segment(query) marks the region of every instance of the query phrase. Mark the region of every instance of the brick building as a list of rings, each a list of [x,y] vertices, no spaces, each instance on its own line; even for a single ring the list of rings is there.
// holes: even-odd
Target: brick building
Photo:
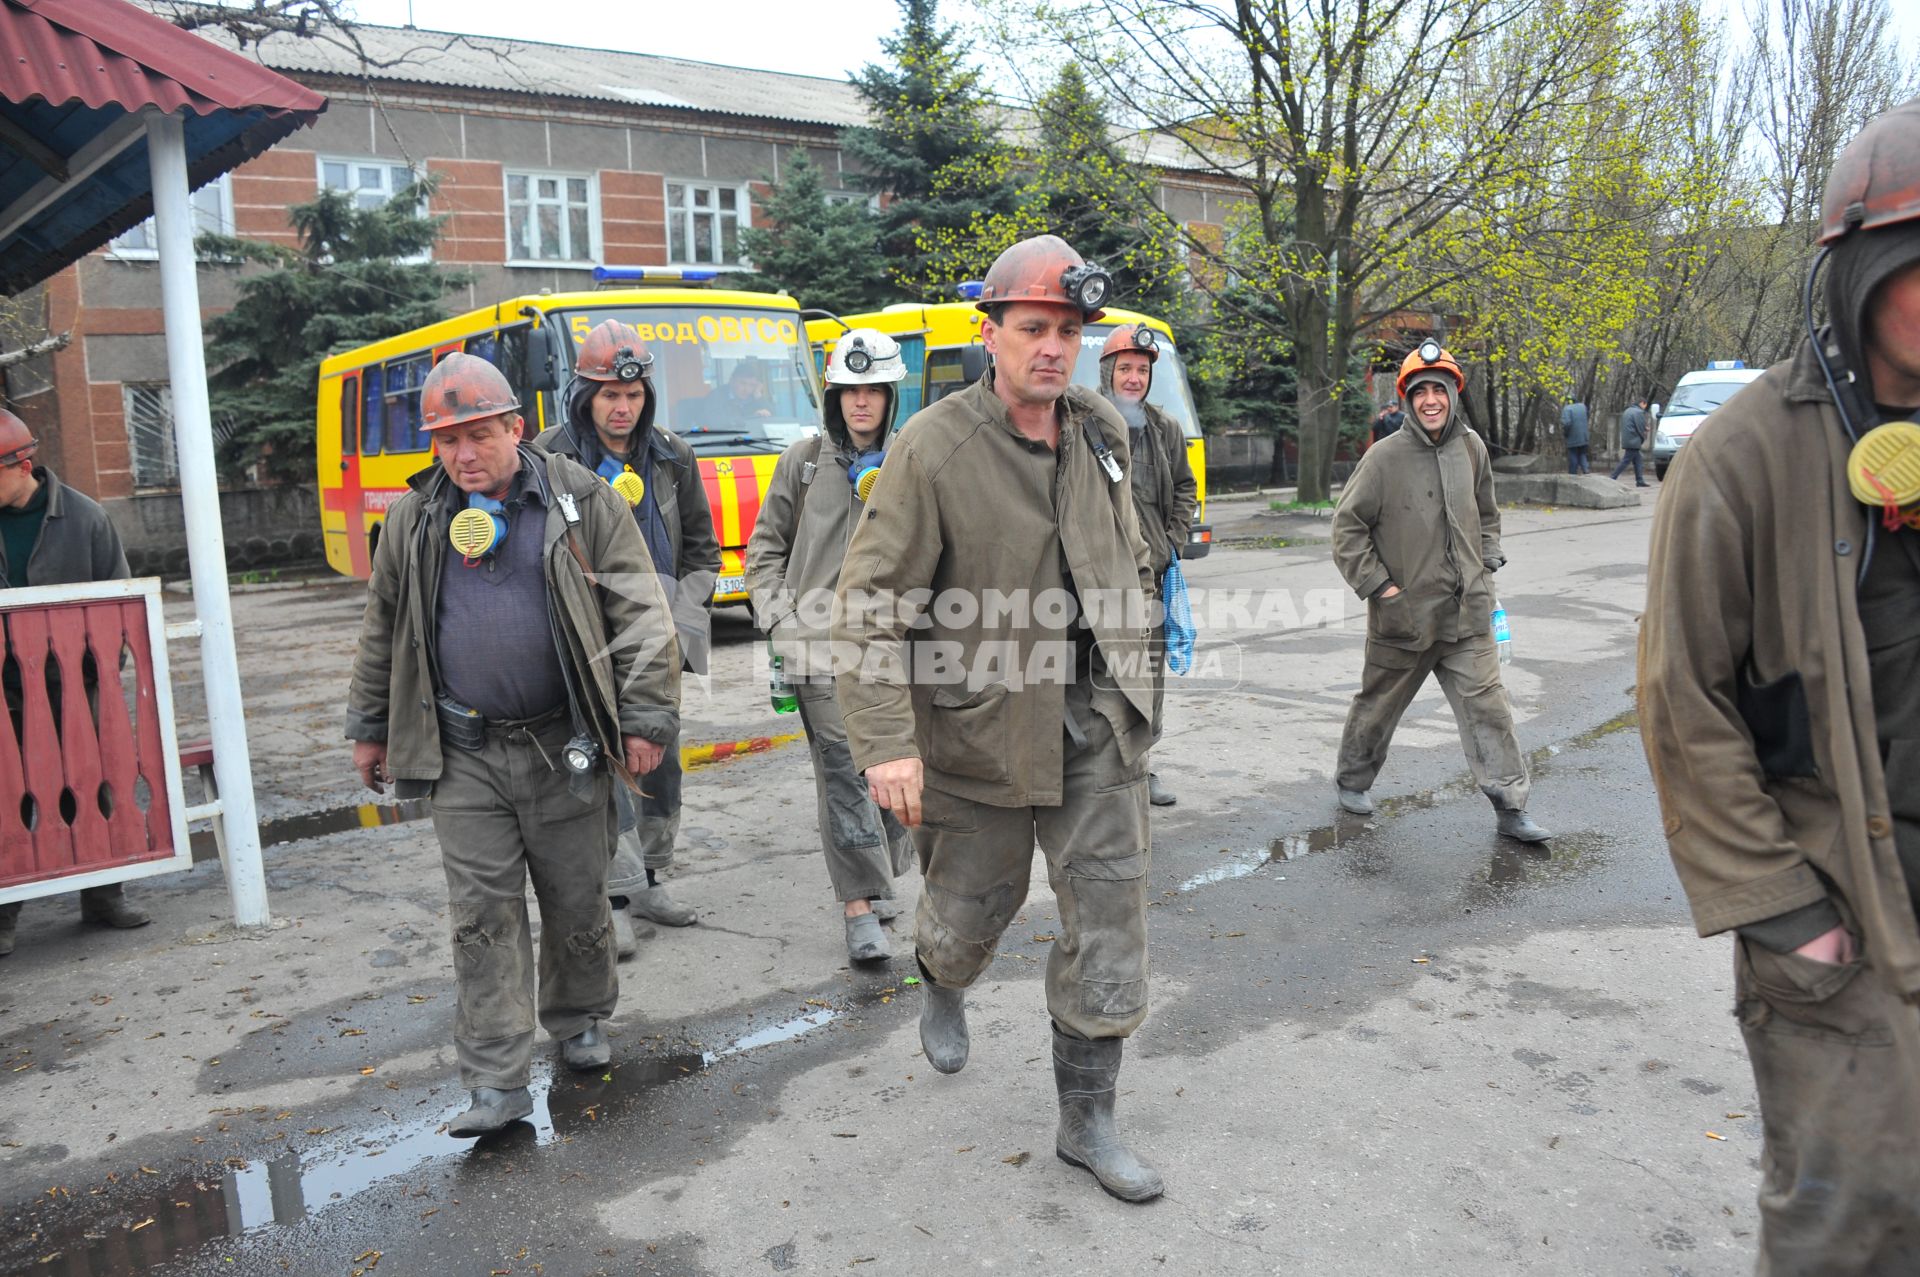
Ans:
[[[447,297],[450,315],[504,296],[589,287],[593,265],[741,266],[738,234],[794,155],[805,149],[837,199],[862,200],[836,143],[840,128],[865,121],[860,99],[846,82],[660,57],[391,27],[355,28],[366,61],[338,43],[280,35],[242,52],[328,96],[329,107],[316,124],[194,194],[200,225],[250,238],[294,242],[285,211],[327,185],[379,203],[424,171],[440,179],[428,211],[448,218],[433,257],[473,274],[473,284]],[[145,571],[183,561],[156,262],[143,225],[49,282],[44,292],[50,328],[74,333],[66,349],[9,370],[6,394],[44,440],[49,461],[66,480],[106,504]],[[222,497],[231,553],[242,565],[307,556],[319,540],[312,490],[303,487],[236,490]],[[1219,233],[1223,193],[1203,177],[1180,171],[1179,150],[1162,139],[1134,139],[1135,157],[1160,170],[1165,206],[1203,235]],[[209,315],[231,304],[240,267],[203,262],[199,289]]]

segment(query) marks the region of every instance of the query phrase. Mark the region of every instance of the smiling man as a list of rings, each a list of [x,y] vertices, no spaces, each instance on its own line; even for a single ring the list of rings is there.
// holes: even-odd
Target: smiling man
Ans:
[[[1099,319],[1110,281],[1057,236],[1017,243],[999,256],[984,281],[981,335],[993,363],[979,382],[914,415],[894,442],[841,570],[836,639],[849,645],[857,665],[837,677],[852,755],[876,800],[915,832],[924,878],[914,942],[925,984],[920,1037],[931,1065],[955,1073],[969,1058],[964,992],[991,964],[998,941],[1025,901],[1036,842],[1046,857],[1060,920],[1045,978],[1060,1112],[1056,1151],[1122,1200],[1145,1201],[1163,1191],[1159,1174],[1136,1159],[1115,1128],[1114,1101],[1124,1039],[1145,1019],[1148,983],[1145,895],[1148,848],[1146,771],[1153,705],[1146,636],[1151,573],[1129,490],[1127,428],[1109,403],[1087,390],[1069,388],[1085,322]]]
[[[1341,742],[1336,779],[1339,806],[1356,815],[1374,811],[1368,792],[1384,762],[1398,722],[1430,673],[1437,678],[1452,707],[1473,776],[1496,809],[1499,833],[1524,842],[1543,842],[1551,836],[1525,813],[1531,783],[1517,742],[1491,625],[1495,597],[1490,576],[1505,562],[1500,543],[1500,520],[1486,445],[1466,424],[1460,402],[1466,379],[1455,359],[1430,340],[1406,356],[1395,387],[1408,410],[1401,431],[1368,449],[1348,481],[1331,523],[1334,563],[1357,594],[1368,601],[1366,657],[1361,687],[1352,702]]]
[[[502,1128],[533,1110],[528,1086],[536,1023],[561,1042],[564,1063],[581,1071],[606,1067],[611,1048],[601,1027],[617,1000],[616,957],[605,887],[614,834],[610,790],[614,776],[654,772],[677,729],[680,662],[672,621],[633,520],[611,487],[572,461],[526,448],[518,403],[503,374],[481,358],[454,352],[433,369],[421,391],[421,415],[438,463],[416,474],[392,508],[375,554],[346,717],[355,770],[376,793],[391,781],[403,797],[429,795],[448,886],[457,997],[455,1048],[471,1107],[449,1124],[450,1135],[471,1137]],[[542,919],[537,995],[525,891],[531,877]]]

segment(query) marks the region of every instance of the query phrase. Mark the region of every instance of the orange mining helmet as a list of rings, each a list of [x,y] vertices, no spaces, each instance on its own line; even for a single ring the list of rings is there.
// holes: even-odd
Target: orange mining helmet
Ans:
[[[21,419],[9,411],[0,408],[0,467],[15,465],[30,459],[36,451],[39,442]]]
[[[1456,392],[1465,392],[1465,373],[1451,355],[1436,341],[1429,339],[1407,355],[1401,366],[1396,382],[1396,393],[1404,399],[1411,378],[1425,371],[1440,370],[1447,372],[1454,380]]]
[[[1834,243],[1854,229],[1871,230],[1920,218],[1920,97],[1886,110],[1867,123],[1842,150],[1829,173],[1822,204],[1822,224],[1818,242],[1823,245]]]
[[[520,404],[506,378],[495,366],[484,359],[456,351],[446,356],[430,372],[421,391],[422,424],[425,430],[431,431],[519,410]]]
[[[653,357],[633,327],[614,319],[609,319],[599,324],[588,333],[576,360],[575,375],[589,380],[627,384],[644,379],[651,369]]]
[[[1126,353],[1138,353],[1147,357],[1151,363],[1157,363],[1160,339],[1156,331],[1143,324],[1123,324],[1113,330],[1104,343],[1100,356],[1101,361]]]
[[[1074,306],[1088,322],[1097,321],[1104,316],[1103,305],[1112,291],[1112,279],[1104,270],[1087,264],[1079,253],[1058,236],[1048,234],[1027,239],[1010,246],[998,256],[986,275],[976,308],[987,313],[996,305],[1025,301]]]

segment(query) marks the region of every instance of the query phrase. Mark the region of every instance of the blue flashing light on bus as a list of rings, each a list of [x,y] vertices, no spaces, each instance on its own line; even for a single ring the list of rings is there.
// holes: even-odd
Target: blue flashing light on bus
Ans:
[[[984,292],[984,280],[970,280],[956,284],[956,291],[963,300],[978,301]]]

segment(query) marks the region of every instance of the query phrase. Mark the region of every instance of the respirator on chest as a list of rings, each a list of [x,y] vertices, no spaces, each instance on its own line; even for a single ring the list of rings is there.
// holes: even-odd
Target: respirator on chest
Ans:
[[[880,473],[885,454],[884,449],[869,449],[859,453],[847,467],[847,477],[859,499],[863,502],[867,500]]]
[[[454,549],[461,554],[466,565],[472,568],[493,554],[507,535],[508,529],[504,503],[479,493],[469,493],[467,507],[456,514],[449,525],[449,539]]]
[[[629,464],[610,457],[604,457],[595,470],[630,506],[637,506],[644,497],[646,489],[645,481]]]
[[[1889,531],[1905,527],[1920,528],[1920,425],[1909,420],[1883,423],[1863,435],[1853,447],[1846,462],[1850,489],[1859,502],[1882,509],[1882,523]]]

